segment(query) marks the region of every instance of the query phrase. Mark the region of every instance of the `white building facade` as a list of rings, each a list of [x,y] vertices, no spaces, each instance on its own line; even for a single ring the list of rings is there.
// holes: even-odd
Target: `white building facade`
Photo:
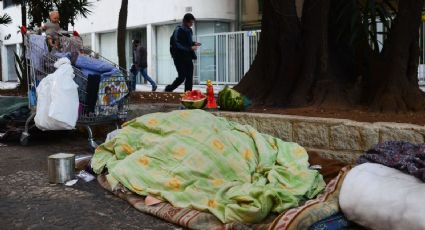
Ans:
[[[218,68],[219,63],[228,62],[232,67],[232,55],[223,61],[225,55],[221,54],[227,49],[230,49],[238,45],[239,50],[232,50],[233,54],[241,53],[245,48],[241,42],[235,43],[235,35],[225,33],[241,30],[256,30],[260,28],[262,10],[260,6],[263,0],[161,0],[155,1],[145,0],[129,0],[127,28],[127,38],[125,42],[127,49],[127,67],[131,66],[132,61],[131,40],[139,39],[148,51],[148,74],[160,84],[168,84],[177,76],[169,51],[169,39],[176,25],[180,24],[184,14],[189,12],[195,15],[197,19],[194,29],[194,36],[200,36],[226,34],[220,37],[221,41],[207,37],[203,37],[203,47],[200,51],[201,61],[195,62],[195,82],[205,81],[211,74],[209,68],[215,66],[216,79],[224,71],[231,73],[237,73],[238,77],[226,77],[235,80],[240,79],[243,70],[235,71],[228,67],[224,70]],[[92,13],[86,18],[78,18],[73,29],[79,32],[84,41],[84,46],[117,63],[117,36],[116,32],[121,1],[115,0],[93,0]],[[16,81],[13,64],[13,51],[19,51],[19,45],[22,41],[20,34],[16,33],[21,22],[20,7],[11,5],[11,0],[3,0],[3,6],[0,10],[2,14],[6,13],[12,16],[13,24],[6,26],[0,26],[1,56],[6,58],[2,58],[2,81]],[[258,38],[249,38],[245,33],[245,42],[250,41],[255,45]],[[211,53],[211,48],[216,49]],[[206,67],[201,69],[201,64]],[[206,76],[200,79],[202,74]],[[245,60],[251,58],[247,56]],[[4,39],[7,35],[11,36]],[[212,53],[215,57],[211,57]]]
[[[194,14],[197,20],[194,30],[195,35],[235,31],[238,9],[238,0],[159,0],[155,1],[145,0],[129,0],[127,28],[127,37],[126,42],[128,67],[132,63],[131,40],[138,39],[145,45],[148,51],[148,72],[159,84],[168,84],[177,76],[169,52],[169,39],[176,25],[180,23],[184,14],[189,12]],[[117,62],[117,37],[116,32],[121,1],[113,0],[99,0],[93,1],[92,13],[86,18],[78,18],[73,29],[79,32],[83,38],[85,47],[93,50],[112,61]],[[13,64],[13,51],[17,51],[22,40],[21,35],[16,33],[21,22],[20,6],[9,5],[9,1],[5,0],[0,14],[8,13],[12,18],[14,23],[6,26],[1,26],[0,30],[2,62],[2,81],[16,81]]]
[[[3,0],[0,9],[0,15],[4,15],[6,13],[13,19],[12,23],[6,26],[4,25],[0,25],[0,56],[1,62],[0,81],[17,81],[17,75],[14,66],[15,65],[14,52],[20,53],[20,45],[22,41],[22,36],[16,31],[20,31],[18,27],[21,25],[21,6],[12,5],[10,0]]]

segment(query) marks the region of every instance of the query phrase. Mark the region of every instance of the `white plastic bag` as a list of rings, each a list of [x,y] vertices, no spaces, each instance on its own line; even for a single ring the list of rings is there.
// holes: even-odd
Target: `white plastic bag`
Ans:
[[[61,58],[54,65],[57,70],[42,80],[37,88],[38,101],[37,106],[37,112],[34,120],[37,127],[42,130],[69,130],[74,129],[78,118],[79,101],[78,92],[78,85],[73,81],[74,75],[73,69],[68,58]]]
[[[356,223],[367,227],[368,229],[421,230],[425,229],[425,183],[414,177],[392,168],[377,164],[367,163],[356,167],[350,171],[344,180],[340,193],[339,202],[341,209],[347,218]]]

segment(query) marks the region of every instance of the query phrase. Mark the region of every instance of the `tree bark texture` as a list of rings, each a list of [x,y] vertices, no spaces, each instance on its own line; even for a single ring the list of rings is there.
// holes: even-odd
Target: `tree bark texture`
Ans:
[[[128,0],[122,0],[121,9],[120,7],[118,25],[117,36],[117,40],[118,58],[119,66],[125,69],[127,69],[126,58],[126,46],[125,48],[126,42],[126,30],[127,26],[128,6]]]
[[[398,13],[391,30],[389,37],[385,42],[383,54],[378,56],[372,52],[366,38],[355,46],[346,41],[341,41],[338,37],[337,32],[329,26],[335,19],[331,11],[334,0],[304,0],[302,7],[302,17],[300,17],[300,1],[296,0],[285,1],[271,0],[265,0],[264,5],[262,31],[256,58],[247,74],[235,88],[239,91],[253,99],[255,104],[286,107],[297,107],[308,106],[348,108],[359,105],[366,106],[371,110],[380,111],[413,111],[425,109],[425,97],[418,85],[417,72],[419,61],[419,48],[418,44],[419,36],[420,19],[424,0],[407,0],[399,1]]]

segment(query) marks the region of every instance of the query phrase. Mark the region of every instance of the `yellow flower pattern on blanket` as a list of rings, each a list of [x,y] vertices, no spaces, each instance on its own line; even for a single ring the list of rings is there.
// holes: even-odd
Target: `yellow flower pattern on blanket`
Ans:
[[[127,144],[123,144],[122,146],[121,144],[121,147],[125,153],[129,155],[133,153],[135,151],[132,147]]]
[[[303,201],[314,197],[323,190],[325,185],[321,176],[317,171],[309,169],[308,156],[304,148],[294,143],[286,142],[258,132],[252,127],[228,121],[201,110],[192,110],[150,114],[128,122],[115,138],[99,147],[92,159],[92,166],[96,173],[101,173],[106,166],[109,174],[106,178],[115,184],[120,183],[133,192],[143,196],[151,195],[181,208],[196,207],[200,210],[210,212],[224,223],[238,222],[257,223],[265,219],[271,212],[280,213],[297,206]]]
[[[216,200],[209,200],[208,202],[208,206],[212,208],[217,208],[218,204]]]
[[[139,163],[144,166],[148,166],[149,162],[149,158],[145,156],[143,156],[139,159]]]
[[[157,119],[150,119],[147,124],[150,126],[155,126],[159,124],[157,123],[159,123]]]
[[[187,152],[185,148],[183,147],[179,147],[173,150],[173,154],[177,157],[180,158],[185,156]]]
[[[174,190],[179,190],[181,186],[181,184],[180,180],[179,180],[176,178],[172,178],[167,184],[168,187]]]
[[[224,146],[222,142],[221,141],[216,139],[217,140],[213,140],[212,145],[213,143],[213,147],[217,150],[222,151],[224,150]]]
[[[245,150],[244,154],[244,158],[247,160],[251,160],[253,158],[253,154],[251,150]]]
[[[307,154],[306,150],[305,149],[301,147],[297,147],[295,150],[295,155],[298,156],[302,157],[303,155]]]
[[[215,180],[211,180],[213,181],[211,182],[213,186],[218,187],[222,185],[223,185],[224,181],[225,180],[219,179],[213,179]]]

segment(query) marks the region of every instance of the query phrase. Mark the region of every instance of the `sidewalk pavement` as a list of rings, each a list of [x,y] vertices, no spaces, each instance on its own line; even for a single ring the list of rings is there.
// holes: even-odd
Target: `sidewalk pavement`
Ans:
[[[136,86],[136,91],[139,92],[149,92],[153,89],[152,88],[150,84],[140,84]],[[207,86],[205,85],[194,85],[193,88],[193,90],[199,90],[204,93],[206,93],[206,90]],[[214,91],[216,94],[220,91],[226,86],[223,85],[213,85],[214,89]],[[184,93],[184,84],[183,84],[177,88],[174,92],[179,93]],[[165,90],[166,85],[158,85],[156,92],[164,92]]]
[[[86,183],[81,180],[75,185],[71,187],[60,185],[53,185],[48,183],[47,159],[49,155],[62,152],[77,154],[89,154],[87,140],[76,132],[40,132],[35,134],[31,140],[29,147],[22,147],[13,141],[0,143],[0,229],[108,229],[151,230],[183,230],[179,227],[138,211],[132,207],[125,201],[108,192],[99,186],[96,180]]]
[[[0,90],[2,90],[13,89],[17,87],[18,83],[16,82],[4,82],[0,81]]]

